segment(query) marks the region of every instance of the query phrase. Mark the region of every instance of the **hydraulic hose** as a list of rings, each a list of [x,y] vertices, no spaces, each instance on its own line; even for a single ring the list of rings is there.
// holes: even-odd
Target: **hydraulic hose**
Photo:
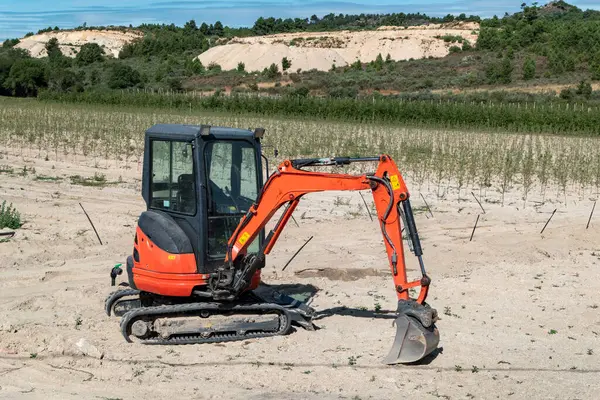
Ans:
[[[397,275],[397,250],[394,244],[388,234],[385,225],[385,223],[392,209],[394,197],[393,196],[393,190],[390,184],[387,180],[380,178],[376,176],[367,176],[371,180],[377,182],[383,185],[386,189],[390,197],[390,200],[381,222],[380,224],[384,236],[393,251],[392,258],[392,263],[394,271],[394,275]]]

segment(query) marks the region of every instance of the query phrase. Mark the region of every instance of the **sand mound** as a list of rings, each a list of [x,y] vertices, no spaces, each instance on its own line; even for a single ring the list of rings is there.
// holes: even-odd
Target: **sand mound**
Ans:
[[[455,23],[441,25],[437,24],[415,27],[382,27],[375,31],[366,31],[354,32],[348,31],[295,33],[233,39],[227,44],[214,47],[197,57],[205,65],[216,63],[226,70],[235,69],[240,62],[244,63],[247,71],[260,71],[274,63],[281,66],[282,57],[287,57],[292,63],[291,71],[315,69],[325,71],[330,69],[334,63],[337,66],[346,66],[356,61],[369,62],[375,60],[379,53],[385,57],[388,53],[395,60],[415,59],[427,57],[443,57],[448,54],[452,43],[446,42],[441,38],[445,35],[461,36],[473,44],[477,39],[476,30],[480,27],[475,23]]]
[[[14,47],[25,49],[30,53],[32,57],[39,58],[47,56],[45,45],[51,38],[57,38],[62,52],[66,56],[71,57],[75,57],[81,46],[88,43],[96,43],[102,47],[107,55],[111,55],[116,58],[124,45],[142,37],[142,33],[134,31],[122,32],[122,31],[100,30],[85,30],[83,31],[71,31],[49,32],[31,36],[20,39],[20,43]]]

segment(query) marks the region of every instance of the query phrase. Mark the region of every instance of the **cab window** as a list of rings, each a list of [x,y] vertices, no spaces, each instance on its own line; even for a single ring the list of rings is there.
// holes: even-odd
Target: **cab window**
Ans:
[[[209,189],[209,206],[208,215],[209,221],[208,250],[209,255],[213,257],[224,257],[226,253],[227,243],[242,217],[257,199],[259,191],[258,182],[258,175],[255,148],[248,142],[241,140],[237,141],[219,141],[207,143],[205,152],[207,177]],[[258,240],[256,240],[247,248],[250,253],[258,251]]]
[[[151,166],[151,208],[191,215],[196,214],[196,197],[192,145],[186,142],[153,140],[151,144],[152,161]]]

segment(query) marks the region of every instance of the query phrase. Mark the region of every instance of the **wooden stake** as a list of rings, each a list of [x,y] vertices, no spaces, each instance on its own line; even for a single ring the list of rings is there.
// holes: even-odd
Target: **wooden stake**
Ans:
[[[477,202],[482,210],[484,214],[486,213],[483,207],[482,206],[482,205],[475,195],[474,192],[471,192],[473,197],[474,197]]]
[[[283,271],[286,269],[291,262],[300,252],[313,238],[313,236],[311,236],[298,250],[290,259],[285,265],[282,270]]]
[[[473,228],[472,233],[470,239],[470,243],[473,240],[474,234],[477,227],[480,216],[480,214],[478,214],[477,219]]]
[[[100,245],[104,245],[103,244],[97,231],[94,225],[89,216],[85,210],[81,203],[79,203],[79,204],[87,218],[91,225],[99,241]]]
[[[434,217],[431,209],[429,205],[426,200],[422,194],[421,192],[420,194],[429,211],[432,218]]]
[[[557,210],[558,209],[555,209],[550,217],[544,226],[540,233],[541,234],[542,234],[553,217]]]
[[[360,195],[362,199],[369,216],[371,220],[372,222],[373,220],[373,218],[369,208],[366,201],[363,196],[361,192],[359,192],[359,196]]]
[[[596,201],[595,201],[589,218],[586,228],[586,230],[589,228],[592,217],[595,209],[596,203]]]
[[[292,214],[291,218],[292,216],[292,219],[296,225],[298,228],[299,226],[299,225],[297,221],[296,220]]]

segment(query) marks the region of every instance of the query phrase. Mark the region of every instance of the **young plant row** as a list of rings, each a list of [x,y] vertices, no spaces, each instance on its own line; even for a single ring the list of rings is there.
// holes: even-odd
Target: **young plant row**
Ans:
[[[245,128],[266,127],[265,152],[275,163],[283,158],[343,156],[371,156],[386,153],[392,155],[410,182],[412,190],[435,191],[440,197],[455,196],[459,199],[468,196],[473,189],[490,201],[505,202],[505,194],[517,188],[525,205],[532,200],[562,199],[567,193],[575,192],[582,196],[596,196],[600,188],[600,138],[547,135],[486,133],[462,130],[412,128],[384,125],[302,119],[271,118],[250,116],[190,113],[179,111],[152,111],[146,108],[78,105],[0,99],[0,146],[18,151],[22,154],[49,160],[69,160],[75,155],[120,166],[142,160],[144,131],[155,123],[207,124]],[[278,160],[272,157],[272,147],[279,149]],[[373,169],[373,165],[363,165],[364,172]]]
[[[48,92],[40,94],[41,100],[74,103],[161,108],[171,110],[210,112],[225,112],[229,114],[245,115],[252,114],[264,116],[319,119],[360,123],[399,124],[415,127],[424,127],[446,129],[476,129],[532,133],[544,133],[566,135],[587,135],[596,136],[600,134],[600,113],[581,105],[553,105],[541,107],[487,103],[422,100],[409,101],[383,97],[378,99],[372,98],[342,99],[294,96],[272,97],[239,95],[198,97],[193,94],[177,93],[168,94],[145,92],[135,93],[126,91],[69,93]]]

